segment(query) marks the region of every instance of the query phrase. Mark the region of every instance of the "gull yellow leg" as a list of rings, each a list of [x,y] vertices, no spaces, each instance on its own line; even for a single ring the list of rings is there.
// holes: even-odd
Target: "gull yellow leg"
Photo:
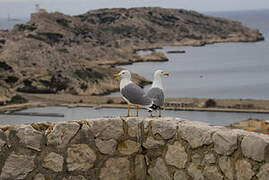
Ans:
[[[128,110],[127,117],[130,117],[130,105],[128,103]]]
[[[159,117],[162,117],[161,113],[161,109],[159,109]]]
[[[138,117],[138,106],[136,106],[136,117]]]

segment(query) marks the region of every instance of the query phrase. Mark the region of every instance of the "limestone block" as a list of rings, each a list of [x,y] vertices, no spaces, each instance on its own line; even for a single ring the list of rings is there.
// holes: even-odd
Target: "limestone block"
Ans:
[[[90,127],[90,129],[94,135],[96,137],[100,138],[104,140],[115,139],[117,140],[118,139],[122,136],[124,135],[123,127],[123,123],[121,119],[119,118],[110,118],[108,119],[99,119],[89,120],[87,121]]]
[[[130,164],[130,163],[127,157],[122,157],[118,158],[112,158],[108,159],[105,163],[105,166],[101,169],[100,176],[99,175],[100,180],[124,180],[131,179]]]
[[[206,166],[204,169],[204,176],[209,180],[223,180],[223,177],[219,171],[218,173],[218,170],[216,166]]]
[[[52,152],[50,153],[46,156],[45,157],[42,164],[43,167],[53,171],[56,172],[61,172],[63,169],[64,158],[60,155],[56,153]]]
[[[141,154],[137,155],[136,154],[135,161],[135,179],[138,180],[142,180],[146,179],[147,168],[144,155],[139,155]]]
[[[118,151],[122,154],[126,155],[130,155],[134,153],[139,151],[139,145],[137,144],[138,143],[130,140],[128,140],[121,142],[118,146]]]
[[[34,162],[35,156],[19,155],[14,153],[14,152],[10,154],[10,155],[5,162],[3,169],[2,167],[2,172],[0,178],[1,179],[12,179],[17,180],[24,179],[35,167]]]
[[[237,180],[249,180],[255,175],[254,171],[253,171],[250,163],[245,160],[238,160],[236,163],[236,174]]]
[[[175,136],[177,127],[178,121],[172,120],[158,119],[156,119],[152,121],[152,132],[154,136],[159,135],[163,138],[165,139],[169,139],[174,137]]]
[[[234,179],[234,174],[232,166],[233,167],[232,161],[229,157],[225,156],[223,156],[219,158],[219,166],[221,170],[226,177],[227,179],[232,180]]]
[[[95,141],[97,147],[100,152],[104,154],[108,154],[112,155],[115,152],[117,144],[117,141],[113,139],[108,140],[104,140],[97,138]]]
[[[1,152],[1,148],[6,144],[6,139],[5,141],[6,138],[4,133],[0,128],[0,150]]]
[[[192,155],[191,156],[191,162],[197,165],[200,165],[202,160],[202,158],[200,154],[196,153]]]
[[[55,124],[55,125],[52,130],[47,137],[49,146],[50,145],[54,145],[58,148],[62,148],[66,147],[69,142],[70,142],[71,138],[75,136],[78,131],[80,127],[80,126],[78,123],[74,122],[62,122]]]
[[[260,179],[258,180],[268,180],[269,176],[269,163],[267,163],[261,166],[258,175],[257,173],[257,177]]]
[[[216,159],[213,153],[208,153],[210,154],[205,154],[203,161],[203,164],[210,165],[211,164],[215,164],[216,163]]]
[[[174,180],[187,180],[188,178],[188,177],[184,171],[182,170],[176,170],[174,174]]]
[[[38,173],[34,178],[33,180],[46,180],[44,175],[40,173]]]
[[[174,166],[178,168],[184,168],[186,167],[187,159],[187,153],[185,152],[185,148],[177,141],[172,145],[168,145],[168,149],[165,156],[165,159],[168,165],[170,165]]]
[[[189,175],[191,176],[193,180],[204,180],[204,176],[203,176],[202,172],[195,163],[191,163],[188,168],[187,170]]]
[[[80,175],[76,176],[70,176],[66,178],[63,178],[63,180],[86,180],[86,178],[84,176]]]
[[[149,168],[148,173],[149,173],[152,180],[162,180],[160,179],[170,180],[172,179],[169,174],[167,166],[165,164],[164,160],[162,158],[158,158],[154,166]]]
[[[237,134],[233,133],[233,131],[227,130],[221,130],[214,133],[213,138],[214,144],[214,148],[217,153],[223,155],[229,155],[233,153],[237,148]]]
[[[241,145],[243,155],[256,161],[261,162],[265,160],[269,160],[269,136],[260,134],[259,135],[255,133],[251,133],[243,138]]]
[[[193,122],[186,122],[180,124],[178,129],[178,133],[181,135],[184,140],[188,141],[190,145],[192,148],[196,148],[200,147],[204,145],[208,145],[212,143],[213,141],[211,135],[211,134],[217,130],[217,128],[211,127],[203,123]]]
[[[25,125],[27,126],[22,126],[17,129],[17,133],[16,134],[19,139],[19,142],[25,145],[29,148],[37,151],[41,151],[40,146],[41,141],[43,137],[42,133],[36,130],[31,126],[29,125]]]
[[[142,118],[136,118],[130,117],[132,118],[127,118],[126,120],[128,128],[128,135],[132,137],[136,137],[140,136],[141,132],[141,128],[139,128],[139,124],[142,123]]]
[[[156,140],[152,137],[150,136],[145,140],[147,141],[143,143],[143,146],[148,149],[151,149],[158,148],[164,145],[166,143],[162,140]]]
[[[94,164],[96,160],[96,155],[95,153],[88,145],[84,144],[74,144],[70,146],[67,151],[67,158],[66,160],[68,171],[86,171],[94,166]]]

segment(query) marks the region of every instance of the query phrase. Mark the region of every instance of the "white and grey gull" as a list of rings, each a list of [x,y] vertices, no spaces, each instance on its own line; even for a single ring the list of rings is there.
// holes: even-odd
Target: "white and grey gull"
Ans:
[[[147,95],[143,90],[143,89],[131,81],[131,73],[127,70],[122,70],[120,73],[116,74],[114,74],[114,77],[119,77],[121,78],[120,85],[120,91],[123,98],[127,103],[128,105],[128,112],[127,117],[131,116],[130,115],[130,107],[131,105],[135,105],[136,107],[136,116],[138,116],[138,106],[143,107],[151,111],[157,107],[153,104],[153,100],[149,97]]]
[[[157,70],[156,72],[155,70],[154,77],[152,87],[148,90],[147,95],[148,98],[149,96],[152,100],[154,105],[154,110],[159,110],[159,117],[161,117],[161,113],[162,107],[164,104],[164,90],[162,82],[162,77],[167,76],[169,76],[169,73],[162,70]],[[152,113],[151,111],[151,115],[152,117]]]

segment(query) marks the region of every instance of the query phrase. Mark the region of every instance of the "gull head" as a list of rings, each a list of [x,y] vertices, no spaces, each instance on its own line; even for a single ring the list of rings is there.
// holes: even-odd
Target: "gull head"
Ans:
[[[124,78],[130,79],[131,77],[131,73],[127,70],[123,70],[121,71],[117,74],[112,75],[115,77],[120,77],[122,79],[126,79]]]
[[[169,76],[169,73],[162,70],[157,70],[156,72],[155,70],[154,77],[155,78],[161,78],[165,76]]]

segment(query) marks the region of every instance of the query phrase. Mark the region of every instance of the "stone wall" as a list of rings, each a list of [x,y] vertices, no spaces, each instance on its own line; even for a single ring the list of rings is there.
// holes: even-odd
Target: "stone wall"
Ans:
[[[258,179],[263,180],[269,180],[269,136],[238,130],[230,130],[223,127],[210,126],[203,123],[174,118],[102,118],[68,122],[50,123],[40,123],[28,125],[8,126],[0,127],[0,179],[58,180],[84,180],[88,179],[119,180],[135,179],[140,180],[147,179],[160,180],[185,180],[189,179],[200,180],[231,180],[235,179],[242,180]]]

